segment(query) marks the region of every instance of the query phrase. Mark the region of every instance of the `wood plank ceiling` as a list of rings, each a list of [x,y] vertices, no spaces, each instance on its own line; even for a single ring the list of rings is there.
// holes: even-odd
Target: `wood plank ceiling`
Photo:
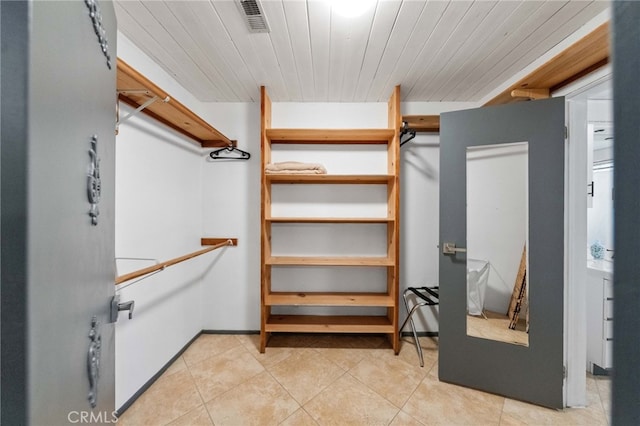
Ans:
[[[339,15],[328,0],[263,0],[259,2],[270,28],[269,33],[253,33],[248,30],[236,0],[158,1],[116,0],[116,12],[120,31],[200,100],[216,102],[259,102],[259,86],[266,85],[273,101],[346,102],[385,102],[395,85],[402,85],[402,101],[480,101],[503,83],[610,6],[608,1],[466,0],[378,0],[358,18],[346,18]]]

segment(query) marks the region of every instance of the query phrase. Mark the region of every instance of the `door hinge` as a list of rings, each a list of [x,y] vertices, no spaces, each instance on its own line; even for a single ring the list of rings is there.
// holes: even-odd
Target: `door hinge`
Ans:
[[[564,138],[567,139],[568,139],[569,131],[568,132],[568,127],[566,126],[564,126]]]
[[[566,366],[563,366],[563,379],[566,379],[567,377],[567,371]]]

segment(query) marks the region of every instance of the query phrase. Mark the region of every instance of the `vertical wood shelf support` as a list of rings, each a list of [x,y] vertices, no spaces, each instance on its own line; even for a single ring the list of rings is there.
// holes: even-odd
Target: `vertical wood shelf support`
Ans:
[[[270,217],[271,207],[271,185],[267,183],[266,179],[265,170],[266,165],[271,162],[271,147],[266,135],[266,131],[271,128],[271,101],[264,86],[261,86],[261,164],[262,168],[261,177],[261,306],[260,352],[264,353],[268,339],[270,334],[266,330],[266,321],[271,315],[271,307],[266,304],[267,294],[271,287],[271,265],[267,264],[267,260],[271,257],[271,223],[266,221],[267,213]]]
[[[389,335],[395,354],[399,353],[400,348],[398,323],[399,277],[399,247],[400,225],[399,227],[400,209],[400,132],[402,125],[402,118],[400,108],[400,88],[398,84],[394,90],[388,102],[388,127],[395,130],[393,140],[388,146],[388,173],[393,176],[393,184],[388,186],[388,216],[397,219],[388,225],[388,252],[393,261],[393,266],[389,267],[387,281],[388,291],[392,296],[396,306],[387,309],[389,319],[393,326],[394,333]]]
[[[262,154],[261,195],[261,305],[260,352],[264,353],[271,332],[328,333],[371,333],[387,335],[395,354],[399,352],[398,310],[399,306],[399,185],[400,162],[399,135],[401,127],[400,102],[400,87],[396,86],[388,103],[388,118],[387,129],[271,129],[271,101],[265,88],[261,86],[261,150]],[[272,198],[272,185],[285,184],[299,185],[313,184],[358,185],[387,185],[387,211],[385,218],[351,217],[273,217],[271,208]],[[354,224],[381,223],[386,225],[386,256],[279,256],[271,251],[272,223],[295,223]],[[302,144],[325,145],[386,144],[387,169],[386,174],[380,175],[367,174],[363,175],[298,175],[269,175],[264,172],[266,165],[272,161],[272,144]],[[386,289],[379,292],[333,292],[319,291],[285,292],[272,290],[272,268],[291,265],[326,267],[386,267]],[[385,315],[273,315],[272,306],[320,306],[341,307],[345,310],[352,307],[371,307],[384,308]]]

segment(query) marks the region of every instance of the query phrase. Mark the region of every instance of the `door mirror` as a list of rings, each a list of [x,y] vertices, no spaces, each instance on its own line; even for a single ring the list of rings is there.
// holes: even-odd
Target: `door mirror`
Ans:
[[[528,346],[528,261],[527,252],[529,223],[528,168],[529,146],[528,142],[506,143],[466,147],[466,168],[467,184],[466,188],[467,248],[467,335],[487,339]]]

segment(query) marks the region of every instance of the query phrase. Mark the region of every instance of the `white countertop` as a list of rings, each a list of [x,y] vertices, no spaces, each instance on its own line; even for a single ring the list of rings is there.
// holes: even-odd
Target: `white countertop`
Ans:
[[[614,268],[614,261],[607,259],[591,259],[587,261],[587,268],[593,270],[601,272],[605,272],[612,275]]]

